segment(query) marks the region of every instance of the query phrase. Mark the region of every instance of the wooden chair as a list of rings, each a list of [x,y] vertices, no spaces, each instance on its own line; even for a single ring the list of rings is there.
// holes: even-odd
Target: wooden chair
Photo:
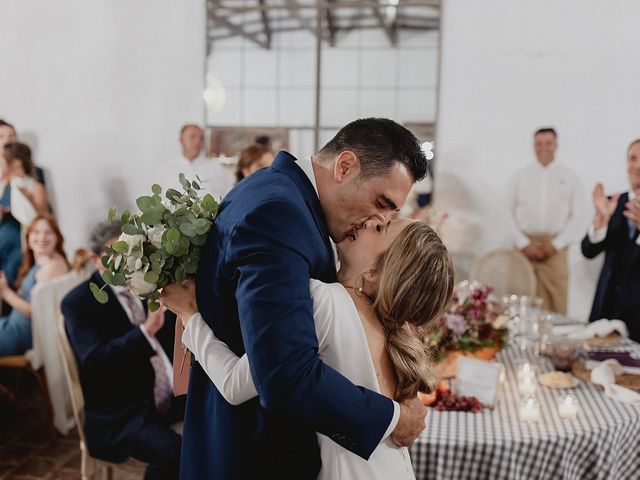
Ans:
[[[53,411],[45,374],[44,368],[34,369],[31,365],[30,361],[26,355],[17,355],[13,356],[8,356],[0,357],[0,369],[17,369],[16,382],[16,389],[19,389],[21,372],[25,371],[36,378],[41,392],[44,398],[50,430],[51,439],[55,437],[55,429],[53,423]]]
[[[492,286],[496,295],[501,296],[514,294],[519,295],[536,296],[537,282],[533,267],[527,258],[520,252],[514,249],[499,249],[487,253],[477,260],[470,272],[470,280],[476,280],[486,285]]]
[[[112,480],[114,469],[121,469],[138,475],[143,472],[146,464],[131,458],[123,463],[117,464],[97,459],[90,456],[85,439],[84,424],[85,417],[84,410],[84,399],[75,357],[68,340],[64,324],[63,316],[59,315],[57,325],[59,346],[66,378],[71,398],[72,407],[80,440],[81,460],[81,475],[83,480],[98,478]]]

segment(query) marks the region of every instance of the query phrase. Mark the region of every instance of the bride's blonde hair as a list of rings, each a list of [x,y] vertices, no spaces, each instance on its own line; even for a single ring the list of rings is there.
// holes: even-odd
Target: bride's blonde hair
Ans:
[[[415,222],[404,228],[386,251],[378,260],[375,266],[378,276],[378,283],[373,301],[373,306],[386,332],[386,346],[397,375],[398,383],[395,398],[400,401],[415,396],[418,391],[430,393],[435,389],[437,380],[431,368],[430,355],[424,343],[410,331],[407,324],[420,328],[424,333],[432,330],[439,324],[454,287],[454,271],[452,261],[446,248],[434,230],[422,222]]]

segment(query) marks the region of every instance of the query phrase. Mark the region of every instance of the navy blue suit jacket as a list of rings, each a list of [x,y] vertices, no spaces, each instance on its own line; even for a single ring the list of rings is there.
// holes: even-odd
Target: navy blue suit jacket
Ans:
[[[315,431],[322,433],[361,457],[368,458],[379,443],[393,416],[392,400],[355,385],[319,360],[309,286],[310,277],[326,282],[335,282],[335,267],[324,217],[318,198],[310,181],[288,153],[280,151],[271,167],[260,170],[239,183],[224,199],[205,246],[197,275],[197,303],[204,320],[237,355],[247,353],[259,397],[236,407],[227,403],[197,363],[192,366],[183,435],[181,477],[185,479],[242,479],[275,478],[315,479],[320,469],[320,460]]]
[[[599,279],[590,317],[590,322],[603,318],[619,318],[625,321],[632,339],[640,342],[640,247],[633,240],[629,239],[629,228],[627,219],[623,214],[628,198],[628,193],[621,195],[616,209],[609,223],[606,237],[604,241],[597,244],[591,243],[587,235],[582,242],[582,254],[588,258],[593,258],[605,251],[605,259]]]
[[[133,325],[112,290],[108,286],[109,299],[107,304],[101,305],[95,299],[89,288],[89,281],[94,282],[101,286],[105,283],[97,272],[89,280],[82,283],[67,294],[61,304],[67,335],[76,357],[85,403],[85,434],[90,454],[97,458],[113,462],[123,462],[130,456],[131,450],[146,417],[155,411],[153,390],[155,378],[154,370],[149,360],[155,353],[139,327]],[[156,336],[169,358],[172,358],[175,323],[175,315],[166,313],[164,326],[159,330]]]

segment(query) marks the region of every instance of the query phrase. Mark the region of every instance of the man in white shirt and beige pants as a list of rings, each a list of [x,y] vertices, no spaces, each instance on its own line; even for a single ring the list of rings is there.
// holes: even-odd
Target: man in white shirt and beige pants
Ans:
[[[563,314],[567,312],[568,274],[568,247],[582,238],[586,226],[585,207],[586,201],[580,181],[573,170],[554,161],[557,144],[557,135],[553,128],[544,128],[537,131],[534,136],[534,148],[538,162],[518,170],[509,183],[508,200],[509,213],[508,221],[515,247],[519,249],[531,262],[536,273],[537,281],[537,295],[542,298],[546,309]]]

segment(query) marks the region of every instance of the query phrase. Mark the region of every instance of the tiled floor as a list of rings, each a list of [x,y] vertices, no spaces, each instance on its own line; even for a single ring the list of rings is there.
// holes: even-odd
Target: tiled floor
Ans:
[[[0,382],[16,394],[20,408],[18,412],[11,412],[6,408],[0,412],[0,480],[72,480],[80,479],[80,458],[79,441],[76,430],[64,438],[52,431],[47,418],[44,400],[38,389],[36,382],[27,375],[22,375],[17,386],[15,382],[15,372],[1,370],[0,375]],[[120,480],[131,480],[143,478],[143,469],[134,475],[115,470],[114,478]]]

